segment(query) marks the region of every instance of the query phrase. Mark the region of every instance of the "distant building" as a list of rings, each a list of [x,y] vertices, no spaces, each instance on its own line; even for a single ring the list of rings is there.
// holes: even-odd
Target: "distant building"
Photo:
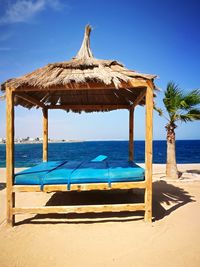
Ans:
[[[0,138],[0,143],[6,143],[6,139],[4,138]]]

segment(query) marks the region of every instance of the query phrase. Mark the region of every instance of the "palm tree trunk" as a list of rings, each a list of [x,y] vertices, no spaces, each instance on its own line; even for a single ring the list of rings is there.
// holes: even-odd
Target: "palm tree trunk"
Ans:
[[[174,123],[171,123],[167,124],[165,128],[166,128],[167,132],[167,157],[166,172],[166,176],[171,179],[178,179],[178,172],[176,160],[175,143],[175,130],[176,126]]]

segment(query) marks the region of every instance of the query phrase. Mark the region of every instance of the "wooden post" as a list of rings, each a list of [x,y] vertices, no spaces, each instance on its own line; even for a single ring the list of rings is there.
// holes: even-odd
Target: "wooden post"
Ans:
[[[129,161],[133,161],[134,159],[134,146],[133,148],[134,144],[133,142],[134,130],[134,108],[130,108],[129,113]]]
[[[48,160],[48,109],[44,108],[43,109],[43,162],[49,161]]]
[[[14,225],[14,219],[13,210],[15,202],[15,196],[12,189],[13,189],[14,169],[14,98],[13,94],[12,89],[8,88],[6,88],[6,163],[7,189],[7,223],[12,226]]]
[[[146,181],[145,198],[145,222],[151,222],[152,220],[152,146],[153,126],[153,89],[149,86],[147,86],[146,93],[146,130],[145,151],[145,177]]]

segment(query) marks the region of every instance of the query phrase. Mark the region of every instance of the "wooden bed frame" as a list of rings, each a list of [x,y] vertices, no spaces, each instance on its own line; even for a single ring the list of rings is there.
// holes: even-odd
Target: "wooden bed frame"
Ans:
[[[134,150],[133,147],[133,141],[134,109],[145,96],[146,102],[146,128],[145,151],[145,181],[139,182],[126,182],[112,183],[111,187],[107,184],[102,183],[88,184],[75,184],[71,185],[70,191],[104,190],[141,188],[145,190],[144,199],[143,203],[118,204],[106,205],[70,206],[65,206],[23,207],[20,208],[15,206],[15,194],[19,192],[41,192],[40,186],[26,186],[14,185],[14,96],[21,97],[27,101],[35,104],[43,109],[43,161],[48,161],[48,107],[42,103],[26,95],[26,88],[24,91],[13,88],[6,87],[6,116],[7,120],[6,127],[6,157],[7,179],[7,223],[10,225],[14,225],[15,215],[27,213],[36,214],[59,213],[107,212],[130,211],[144,211],[144,218],[145,222],[152,222],[152,134],[153,122],[152,118],[153,114],[153,83],[141,81],[135,81],[132,83],[132,87],[142,87],[143,91],[136,99],[132,106],[127,107],[110,107],[111,110],[124,108],[129,110],[129,160],[133,161]],[[43,189],[44,192],[68,191],[66,185],[45,185]],[[84,111],[86,108],[91,109],[90,105],[87,107],[84,106]],[[93,106],[91,107],[98,110],[98,106]],[[81,104],[76,108],[81,110]],[[105,105],[106,110],[110,108]],[[78,89],[78,85],[76,85],[76,90]],[[65,108],[61,106],[60,109]]]

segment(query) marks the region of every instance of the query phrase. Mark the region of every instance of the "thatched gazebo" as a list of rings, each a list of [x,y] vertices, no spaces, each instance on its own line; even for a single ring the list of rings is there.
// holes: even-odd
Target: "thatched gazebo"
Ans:
[[[14,215],[21,213],[48,213],[57,212],[61,213],[68,212],[124,211],[145,210],[145,221],[151,221],[152,215],[152,125],[153,103],[153,92],[155,88],[154,81],[155,75],[142,74],[126,68],[120,63],[114,60],[101,60],[94,58],[90,48],[90,38],[91,26],[86,26],[83,42],[79,51],[76,56],[69,61],[57,63],[49,64],[32,72],[18,78],[14,78],[7,81],[1,86],[1,90],[6,93],[6,156],[7,178],[7,222],[12,225],[14,221]],[[145,155],[145,180],[141,182],[123,183],[113,186],[114,189],[145,188],[145,196],[144,203],[136,204],[113,205],[109,207],[105,205],[101,207],[65,207],[19,208],[15,207],[15,193],[21,191],[41,191],[39,186],[14,185],[14,106],[19,105],[29,109],[34,108],[42,108],[43,112],[43,161],[48,161],[48,109],[61,109],[74,112],[91,112],[108,111],[121,109],[125,109],[129,110],[129,160],[133,162],[133,132],[134,110],[137,105],[146,105],[146,132]],[[90,184],[88,185],[74,185],[74,190],[89,190],[98,189],[102,190],[111,189],[109,186],[100,184]],[[47,192],[54,191],[67,191],[67,188],[62,185],[48,185],[42,189]]]

